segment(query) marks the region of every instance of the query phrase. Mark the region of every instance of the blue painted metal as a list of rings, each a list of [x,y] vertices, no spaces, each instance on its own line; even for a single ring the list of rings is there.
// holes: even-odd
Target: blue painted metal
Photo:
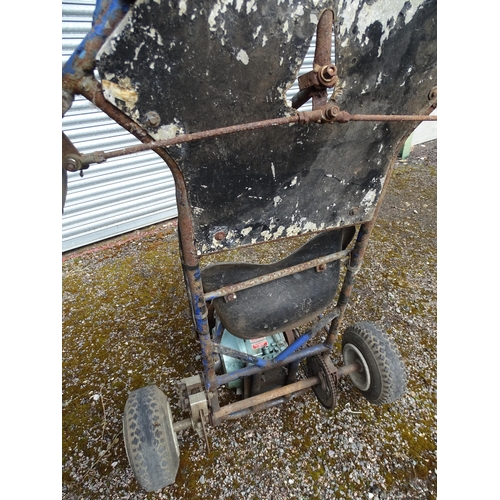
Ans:
[[[223,345],[215,344],[214,347],[215,352],[249,363],[250,363],[259,367],[271,366],[271,362],[262,358],[257,357],[244,352],[239,351]]]
[[[312,332],[307,332],[302,335],[297,339],[288,347],[277,356],[274,360],[275,364],[285,360],[289,356],[304,345],[310,340],[312,336]]]
[[[83,66],[87,71],[94,65],[97,52],[111,32],[118,23],[128,11],[130,7],[128,2],[121,0],[97,0],[96,6],[93,17],[92,28],[63,66],[62,75],[74,75],[79,73]]]
[[[330,350],[330,348],[323,344],[316,344],[316,345],[305,348],[292,354],[282,361],[277,363],[272,363],[268,366],[263,367],[253,366],[247,367],[228,374],[224,374],[216,377],[217,386],[222,386],[241,377],[251,376],[257,373],[264,372],[270,369],[285,365],[311,356],[325,352]]]
[[[275,364],[285,360],[293,353],[299,349],[304,345],[311,339],[323,328],[327,325],[335,318],[338,316],[338,312],[337,310],[321,318],[312,328],[302,335],[297,339],[286,349],[275,358]]]

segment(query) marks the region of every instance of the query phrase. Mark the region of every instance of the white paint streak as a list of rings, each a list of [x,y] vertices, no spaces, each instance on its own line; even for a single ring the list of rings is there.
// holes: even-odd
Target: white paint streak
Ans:
[[[236,57],[236,59],[242,62],[243,64],[248,65],[249,61],[249,58],[247,53],[242,48],[238,53]]]
[[[340,44],[344,47],[349,44],[348,38],[354,36],[350,33],[352,27],[356,26],[358,31],[355,36],[359,43],[363,43],[363,39],[369,27],[378,20],[381,24],[383,29],[380,44],[380,48],[389,36],[390,32],[388,24],[391,20],[395,19],[400,12],[402,12],[407,0],[394,0],[383,2],[375,2],[371,5],[364,3],[362,8],[359,9],[359,3],[348,0],[344,0],[341,10],[341,14],[342,22],[340,26],[340,37],[345,40]],[[423,4],[425,0],[412,0],[410,8],[405,13],[405,23],[408,24],[415,14],[419,7]],[[359,11],[359,15],[357,19],[355,18]],[[379,50],[379,57],[381,50]]]
[[[255,4],[255,0],[250,0],[247,2],[246,9],[246,13],[249,14],[253,11],[256,11],[257,8]]]
[[[271,161],[271,169],[273,177],[273,178],[276,182],[275,168],[274,164]]]
[[[179,0],[179,15],[181,16],[187,13],[187,5],[186,0]]]
[[[138,59],[138,55],[142,47],[144,46],[145,42],[143,42],[135,49],[134,56],[134,60],[136,60]]]
[[[367,208],[371,206],[374,202],[376,198],[377,192],[375,189],[370,189],[365,195],[361,202],[361,205]]]
[[[181,134],[185,132],[182,127],[175,123],[170,123],[172,124],[162,126],[155,135],[155,139],[160,140],[170,139],[176,137],[177,133]]]

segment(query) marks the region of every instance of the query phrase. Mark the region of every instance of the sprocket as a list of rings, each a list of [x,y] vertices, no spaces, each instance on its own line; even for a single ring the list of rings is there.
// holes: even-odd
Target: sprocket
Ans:
[[[319,384],[312,387],[319,402],[327,409],[331,409],[337,404],[336,389],[336,372],[337,370],[329,356],[315,355],[314,356],[308,357],[306,363],[308,376],[318,376],[320,380]]]

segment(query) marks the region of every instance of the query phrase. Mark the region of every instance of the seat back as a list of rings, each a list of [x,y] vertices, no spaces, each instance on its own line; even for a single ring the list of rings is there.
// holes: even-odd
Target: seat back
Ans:
[[[179,2],[144,0],[135,4],[126,18],[100,52],[98,67],[107,99],[115,104],[157,139],[248,122],[290,115],[296,113],[285,100],[286,92],[296,78],[324,9],[332,9],[335,17],[335,62],[339,79],[335,94],[338,106],[353,114],[418,114],[429,108],[429,92],[436,84],[436,1],[379,0],[375,2],[324,0],[260,0],[225,2],[206,0]],[[196,250],[201,255],[228,248],[361,223],[372,219],[389,167],[405,140],[418,124],[414,122],[285,125],[198,141],[170,147],[169,152],[183,173],[192,209]]]

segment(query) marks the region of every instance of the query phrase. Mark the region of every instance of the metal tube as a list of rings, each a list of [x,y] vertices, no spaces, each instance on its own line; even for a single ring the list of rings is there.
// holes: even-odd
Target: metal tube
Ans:
[[[261,129],[273,126],[286,125],[297,123],[307,124],[312,122],[321,123],[324,118],[322,114],[324,107],[310,111],[298,112],[296,115],[236,125],[187,134],[182,134],[173,138],[151,142],[107,152],[97,151],[93,153],[85,155],[86,164],[94,163],[94,159],[99,159],[99,163],[108,159],[136,153],[157,148],[163,148],[188,142],[210,138],[241,132]],[[351,115],[346,112],[342,111],[338,113],[338,119],[332,118],[326,121],[329,123],[334,122],[345,123],[351,121],[437,121],[437,115]],[[140,129],[138,125],[135,126]]]
[[[324,344],[317,344],[295,352],[279,363],[273,363],[263,367],[251,366],[240,369],[233,372],[224,374],[217,377],[217,386],[225,385],[232,381],[236,380],[242,377],[252,376],[256,373],[263,372],[278,367],[285,366],[295,361],[303,359],[307,357],[325,352],[332,349]]]
[[[303,334],[298,338],[277,356],[273,360],[275,365],[279,363],[288,359],[290,355],[296,351],[305,344],[311,339],[322,329],[336,317],[338,316],[339,312],[336,308],[335,310],[324,317],[319,321],[307,332]]]
[[[243,361],[247,363],[251,363],[257,366],[262,367],[267,366],[271,366],[271,362],[259,357],[248,354],[219,344],[214,343],[214,351],[220,354],[224,355]]]
[[[337,369],[336,376],[339,377],[345,376],[360,370],[361,369],[361,365],[359,363],[355,362],[354,363],[347,365],[345,365]]]
[[[437,121],[437,115],[371,115],[355,114],[353,115],[349,115],[348,121]]]
[[[324,344],[332,349],[335,342],[338,336],[343,317],[353,289],[355,276],[361,267],[369,240],[375,224],[392,175],[394,164],[398,155],[394,155],[388,169],[384,184],[372,220],[366,223],[362,224],[359,230],[356,242],[350,256],[350,261],[344,279],[337,303],[339,314],[331,323],[330,329]],[[400,143],[396,151],[400,150],[406,139],[406,136]]]
[[[248,280],[233,285],[229,285],[213,291],[205,293],[205,300],[212,300],[216,298],[221,297],[235,293],[241,290],[246,289],[290,275],[340,259],[346,256],[350,253],[350,250],[345,250],[322,257],[300,264]]]
[[[123,0],[98,0],[93,16],[92,27],[80,44],[63,66],[62,71],[63,105],[63,116],[70,106],[72,102],[72,96],[77,93],[80,82],[83,77],[91,75],[95,67],[95,58],[98,52],[108,37],[124,17],[130,7],[130,3]]]
[[[190,418],[181,421],[175,422],[173,424],[173,429],[175,433],[176,433],[189,428],[192,427],[192,422]]]
[[[266,392],[225,406],[220,408],[214,415],[217,419],[223,419],[232,413],[264,403],[268,401],[273,400],[298,391],[309,388],[320,383],[320,378],[315,376],[307,379]]]
[[[178,226],[181,260],[195,328],[199,336],[202,350],[202,359],[205,375],[205,382],[207,389],[215,393],[217,387],[215,369],[215,362],[208,322],[206,303],[204,297],[198,258],[194,242],[194,229],[192,215],[183,174],[177,164],[166,151],[158,146],[143,128],[138,125],[125,114],[105,99],[100,83],[92,77],[82,79],[80,83],[79,92],[126,130],[131,133],[143,143],[142,145],[154,151],[164,160],[170,169],[176,186],[176,196],[178,216]],[[216,401],[212,400],[212,404],[217,405]]]

